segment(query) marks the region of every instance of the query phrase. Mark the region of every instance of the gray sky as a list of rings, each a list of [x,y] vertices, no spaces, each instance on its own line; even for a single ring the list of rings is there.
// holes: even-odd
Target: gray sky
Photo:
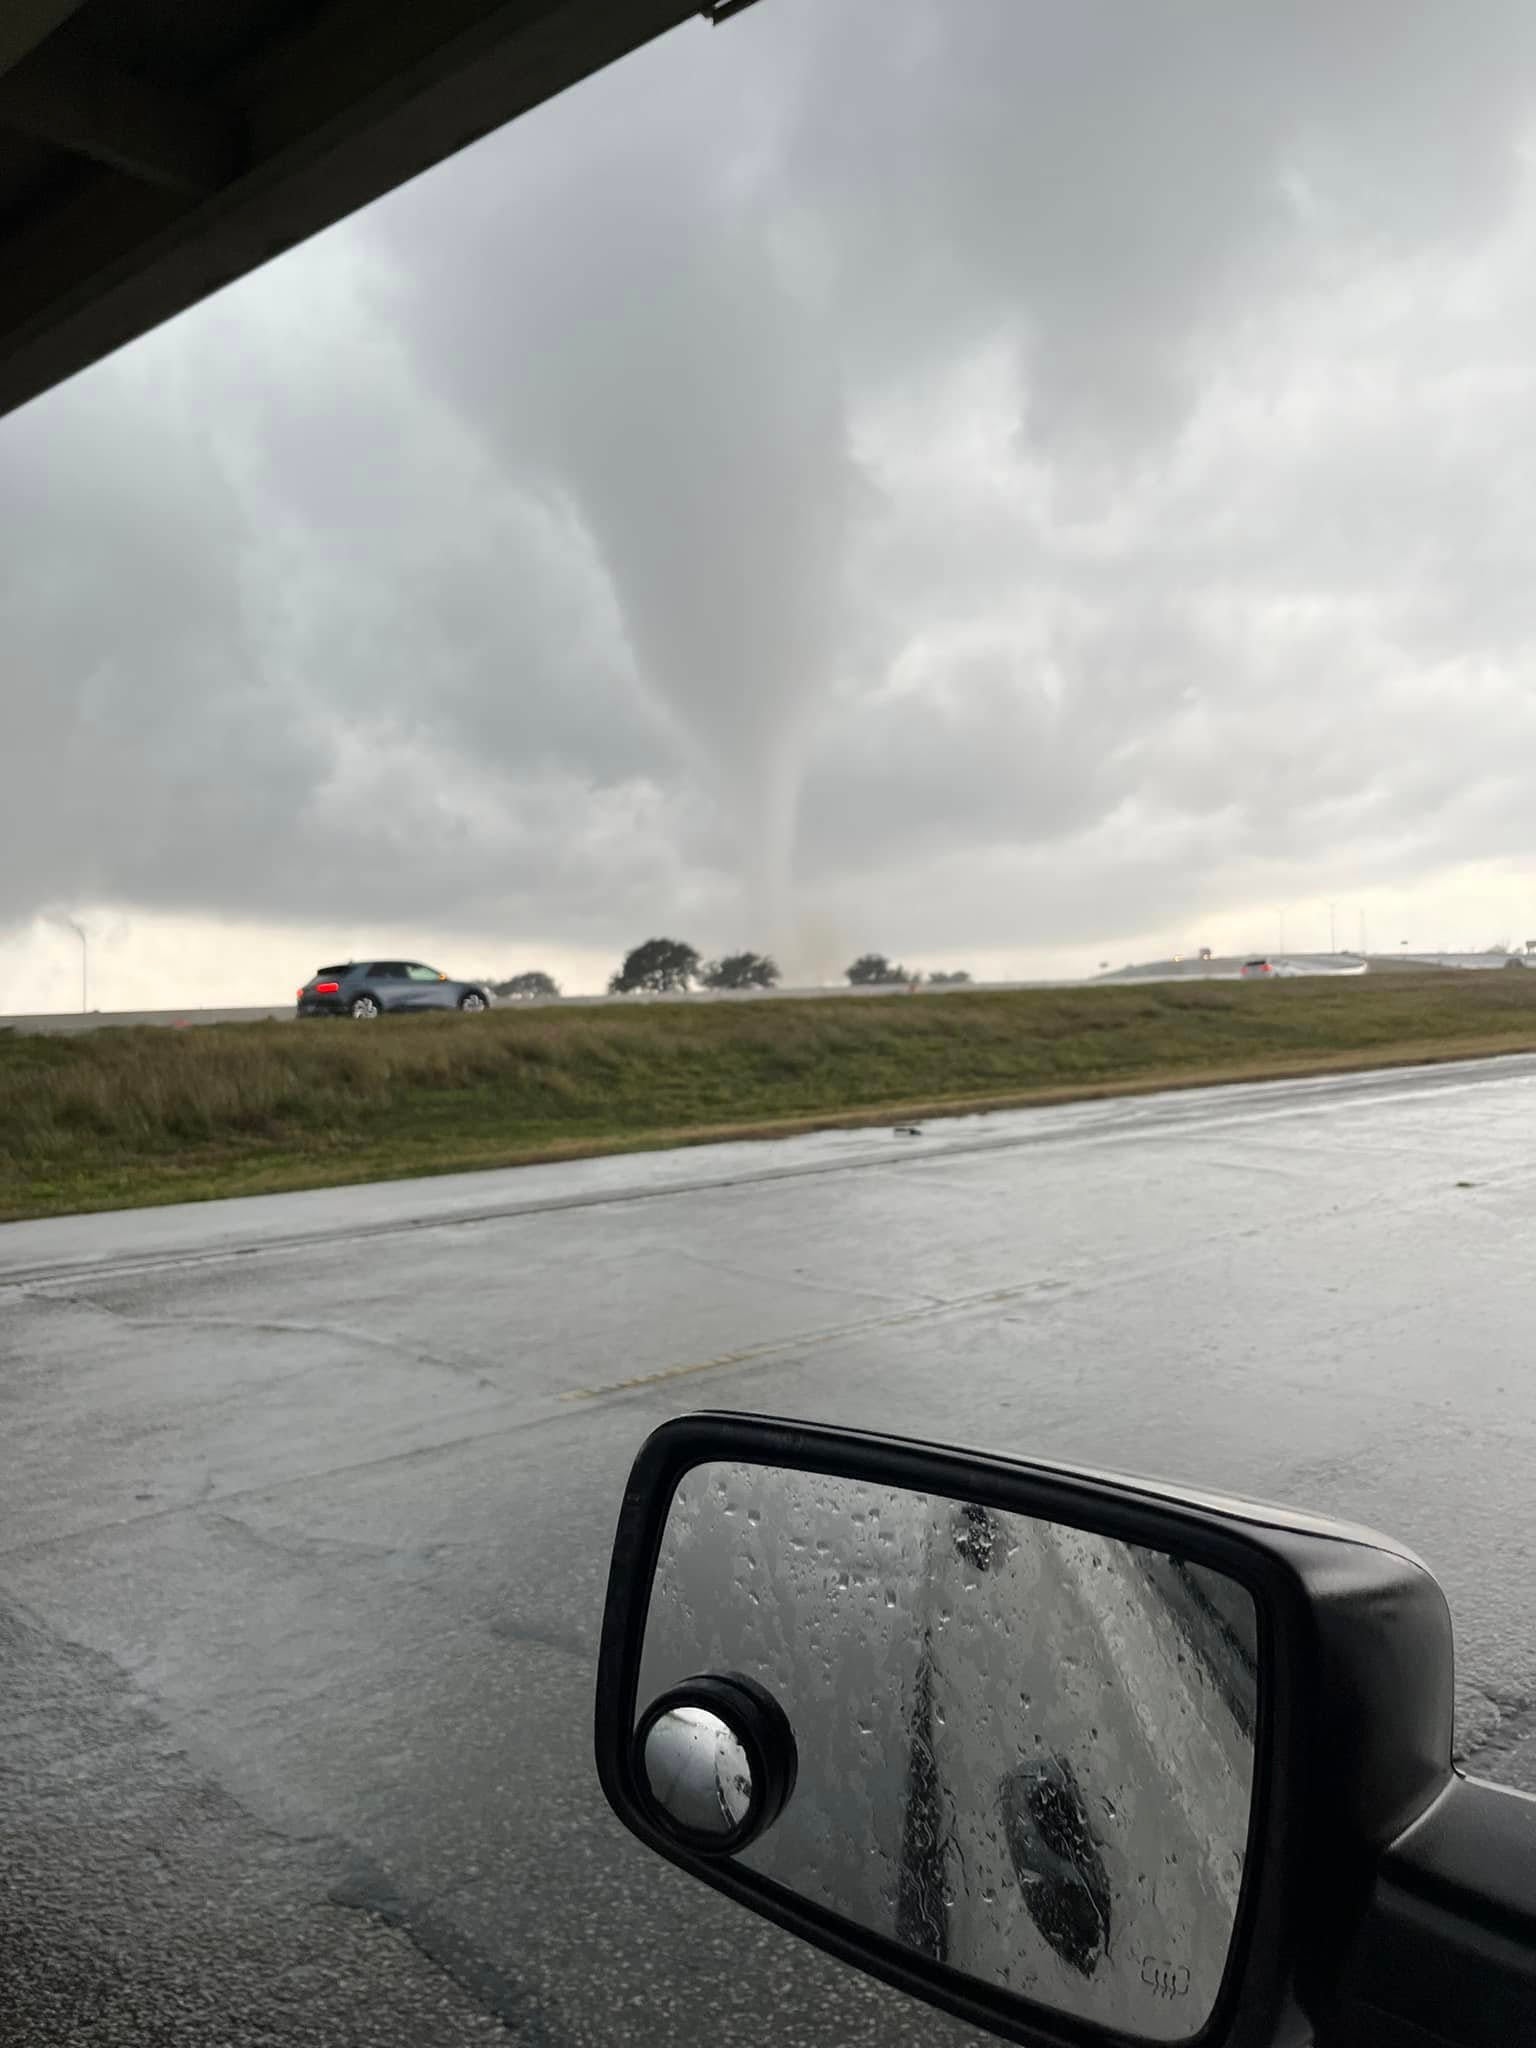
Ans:
[[[1219,0],[767,0],[721,30],[683,29],[0,425],[1,1008],[67,1006],[77,987],[72,915],[93,933],[102,1004],[280,998],[324,956],[399,946],[467,972],[542,963],[592,986],[626,945],[662,929],[710,949],[767,944],[816,978],[865,948],[992,972],[1063,972],[1183,945],[1322,945],[1335,900],[1341,941],[1483,944],[1536,932],[1536,576],[1536,12],[1523,0],[1429,0],[1227,6]]]

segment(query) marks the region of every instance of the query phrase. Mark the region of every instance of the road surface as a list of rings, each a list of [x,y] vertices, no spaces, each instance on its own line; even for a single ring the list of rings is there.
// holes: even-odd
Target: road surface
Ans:
[[[1150,1098],[942,1124],[915,1138],[868,1132],[6,1227],[0,1234],[0,2016],[27,2042],[456,2044],[505,2037],[536,2043],[957,2043],[974,2037],[811,1953],[647,1858],[605,1813],[587,1755],[592,1656],[612,1519],[630,1454],[656,1419],[704,1403],[780,1411],[1163,1475],[1370,1521],[1418,1546],[1440,1573],[1456,1616],[1461,1746],[1488,1775],[1536,1787],[1531,1241],[1536,1060]]]

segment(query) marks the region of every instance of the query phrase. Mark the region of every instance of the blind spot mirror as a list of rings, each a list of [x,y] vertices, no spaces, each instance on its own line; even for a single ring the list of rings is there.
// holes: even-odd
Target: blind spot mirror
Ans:
[[[719,1839],[735,1836],[751,1808],[752,1773],[745,1749],[728,1725],[707,1707],[683,1706],[665,1709],[650,1725],[642,1746],[646,1777],[654,1802],[680,1830]]]
[[[795,1785],[798,1761],[791,1725],[771,1693],[748,1677],[736,1674],[694,1677],[665,1691],[640,1718],[634,1739],[638,1775],[657,1823],[680,1843],[706,1855],[732,1855],[753,1842],[778,1818]]]

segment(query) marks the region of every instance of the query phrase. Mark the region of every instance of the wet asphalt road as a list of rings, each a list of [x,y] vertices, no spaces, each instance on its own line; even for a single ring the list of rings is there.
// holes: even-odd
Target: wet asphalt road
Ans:
[[[1158,1098],[932,1126],[917,1139],[870,1132],[5,1228],[0,1249],[0,2043],[465,2043],[944,2043],[973,2037],[817,1956],[648,1859],[607,1816],[588,1764],[591,1664],[612,1518],[629,1456],[656,1419],[703,1404],[783,1411],[1190,1480],[1368,1520],[1417,1545],[1443,1578],[1457,1622],[1461,1745],[1480,1771],[1536,1789],[1536,1630],[1532,1251],[1536,1061]]]

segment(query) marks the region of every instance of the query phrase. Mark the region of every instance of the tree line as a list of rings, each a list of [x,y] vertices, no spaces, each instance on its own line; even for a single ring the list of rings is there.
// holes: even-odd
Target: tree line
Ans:
[[[781,981],[781,970],[771,956],[748,950],[705,960],[693,946],[670,938],[652,938],[631,949],[607,983],[609,994],[646,993],[666,994],[687,992],[697,985],[708,990],[772,989]],[[966,971],[938,972],[922,977],[877,952],[860,955],[844,972],[850,986],[907,985],[955,986],[969,984],[972,978]],[[560,985],[543,970],[528,970],[491,985],[496,995],[518,999],[560,996]]]

